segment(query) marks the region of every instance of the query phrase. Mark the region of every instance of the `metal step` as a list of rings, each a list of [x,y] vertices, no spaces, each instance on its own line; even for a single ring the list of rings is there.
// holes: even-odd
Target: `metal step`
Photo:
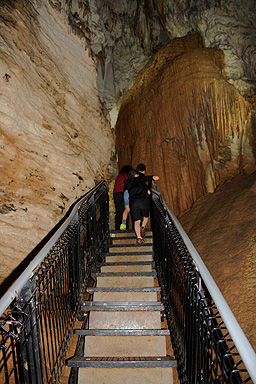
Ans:
[[[155,267],[155,262],[153,261],[144,261],[130,262],[126,261],[128,262],[105,262],[97,264],[97,265],[99,268],[107,266],[132,266],[136,265],[141,266],[148,265],[152,265],[152,267]]]
[[[149,243],[139,244],[141,245],[130,243],[132,244],[117,244],[109,246],[109,248],[125,248],[123,247],[128,248],[132,248],[137,247],[135,248],[139,247],[142,248],[146,246],[153,246],[153,243]]]
[[[70,367],[84,368],[88,367],[99,368],[138,368],[173,367],[177,367],[177,362],[174,358],[170,356],[158,357],[159,356],[153,357],[110,357],[106,358],[100,357],[81,356],[79,357],[73,357],[67,361],[67,366]]]
[[[161,292],[161,288],[159,287],[87,287],[86,290],[88,293],[101,292]]]
[[[128,230],[123,231],[125,230],[111,230],[110,234],[110,238],[111,237],[116,234],[119,234],[117,235],[121,234],[125,235],[126,234],[134,234],[134,230],[132,229],[126,229]]]
[[[155,253],[152,251],[146,251],[140,250],[142,251],[126,252],[125,251],[125,256],[142,255],[152,255]],[[110,256],[124,256],[123,252],[104,252],[106,253],[101,253],[102,258],[103,257]]]
[[[124,231],[122,230],[111,230],[110,234],[110,238],[117,236],[118,238],[120,235],[127,236],[125,235],[131,236],[129,235],[134,235],[135,233],[133,229],[129,229]],[[150,229],[146,229],[146,233],[152,234],[152,230]]]
[[[103,302],[89,301],[85,301],[82,305],[81,307],[82,311],[86,312],[93,311],[162,311],[164,310],[164,306],[159,302]]]
[[[157,292],[138,292],[134,291],[110,292],[106,291],[108,292],[94,292],[93,297],[93,299],[87,299],[90,300],[104,302],[128,302],[126,301],[133,302],[153,302],[160,301],[157,296]]]
[[[111,238],[112,241],[119,240],[117,241],[121,240],[119,241],[126,240],[136,240],[136,238],[133,232],[133,235],[129,236],[119,236],[111,237]],[[147,234],[146,232],[146,234],[143,238],[147,239],[151,238],[151,239],[153,238],[152,234]]]
[[[136,336],[169,336],[171,332],[167,329],[77,329],[73,332],[77,335],[86,336]]]
[[[100,277],[129,277],[140,276],[153,277],[155,278],[157,274],[155,273],[157,272],[107,272],[103,273],[99,272],[95,274],[97,278]]]
[[[89,328],[92,329],[161,329],[161,320],[160,311],[91,311],[89,318]]]

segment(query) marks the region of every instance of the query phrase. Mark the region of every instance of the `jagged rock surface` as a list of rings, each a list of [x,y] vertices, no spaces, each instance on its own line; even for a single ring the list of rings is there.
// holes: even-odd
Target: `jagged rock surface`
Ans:
[[[56,224],[74,201],[95,185],[95,181],[107,176],[107,166],[110,158],[113,141],[109,120],[106,115],[99,100],[96,79],[96,65],[91,56],[86,41],[73,33],[65,15],[54,9],[45,2],[3,1],[0,5],[1,24],[0,35],[1,48],[0,71],[1,94],[0,99],[1,159],[1,202],[0,209],[1,219],[0,223],[1,239],[1,267],[0,282],[4,279]]]
[[[217,50],[204,48],[199,35],[191,35],[184,38],[176,39],[165,46],[150,60],[145,68],[139,74],[133,87],[124,97],[116,126],[116,137],[119,162],[120,166],[131,163],[134,167],[141,162],[147,164],[149,174],[160,175],[159,187],[166,197],[172,209],[177,213],[188,208],[201,196],[208,192],[212,192],[222,182],[238,173],[252,173],[255,169],[255,146],[252,129],[249,119],[252,105],[243,98],[239,93],[222,75],[223,61],[222,53]]]
[[[224,52],[225,60],[225,73],[229,81],[243,94],[255,94],[256,54],[256,4],[254,0],[249,0],[245,2],[238,0],[225,1],[219,0],[214,1],[194,0],[187,2],[181,0],[175,1],[156,0],[159,17],[164,24],[166,32],[170,38],[180,37],[197,32],[203,37],[206,48],[216,48],[220,49]]]

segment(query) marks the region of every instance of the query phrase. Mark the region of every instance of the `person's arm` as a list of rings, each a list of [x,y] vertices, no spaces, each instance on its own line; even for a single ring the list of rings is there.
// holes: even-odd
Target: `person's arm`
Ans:
[[[151,175],[149,176],[141,176],[140,178],[142,182],[154,181],[152,180],[156,181],[159,180],[159,176]]]

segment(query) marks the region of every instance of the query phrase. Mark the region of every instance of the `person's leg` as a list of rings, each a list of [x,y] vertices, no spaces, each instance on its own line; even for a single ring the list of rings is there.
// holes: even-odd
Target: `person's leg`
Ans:
[[[145,228],[148,222],[149,218],[150,217],[144,217],[142,223],[142,227],[144,227]]]
[[[150,217],[143,217],[142,224],[140,230],[141,236],[145,236],[145,228],[148,222],[149,218]]]
[[[142,205],[141,210],[143,217],[141,224],[140,232],[142,237],[146,236],[145,235],[145,228],[148,222],[149,218],[149,207],[148,202],[149,201],[145,200]]]
[[[141,215],[139,205],[139,201],[135,200],[137,201],[132,201],[130,206],[131,212],[132,217],[134,225],[134,229],[136,236],[137,240],[137,244],[139,245],[144,243],[144,241],[141,237],[140,230],[140,221]]]
[[[115,218],[115,229],[118,230],[120,229],[120,226],[122,222],[122,216],[124,209],[124,201],[123,194],[122,192],[118,192],[114,194],[114,200],[116,213]]]
[[[121,231],[122,230],[124,230],[128,229],[128,227],[127,218],[130,211],[130,209],[128,205],[127,206],[126,205],[122,215],[122,222],[120,226]]]
[[[134,228],[137,239],[140,238],[141,238],[140,229],[140,220],[138,220],[134,222]]]
[[[127,218],[130,210],[129,205],[129,193],[126,189],[124,192],[124,210],[122,214],[122,222],[120,226],[121,231],[122,230],[126,230],[128,227]]]
[[[129,205],[126,205],[124,210],[123,213],[122,219],[126,221],[129,213],[130,212],[130,208]]]

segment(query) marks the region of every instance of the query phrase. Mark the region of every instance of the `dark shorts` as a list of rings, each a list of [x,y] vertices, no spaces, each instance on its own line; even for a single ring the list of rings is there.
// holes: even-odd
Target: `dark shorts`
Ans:
[[[133,201],[130,201],[130,209],[133,221],[136,221],[141,220],[145,217],[149,217],[149,206],[148,199],[137,199]]]

